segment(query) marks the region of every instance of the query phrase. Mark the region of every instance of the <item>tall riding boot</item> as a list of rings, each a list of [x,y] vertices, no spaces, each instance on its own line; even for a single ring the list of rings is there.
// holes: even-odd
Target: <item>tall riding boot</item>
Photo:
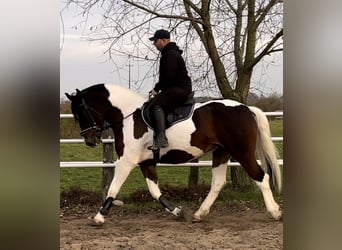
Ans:
[[[154,143],[152,147],[149,148],[152,150],[156,150],[159,148],[164,148],[169,146],[168,141],[165,134],[165,116],[164,112],[161,107],[157,105],[156,107],[155,105],[153,112],[154,112],[155,124],[155,130]]]

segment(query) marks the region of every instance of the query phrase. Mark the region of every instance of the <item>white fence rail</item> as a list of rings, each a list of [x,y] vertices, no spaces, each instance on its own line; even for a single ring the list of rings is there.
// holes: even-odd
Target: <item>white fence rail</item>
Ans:
[[[83,161],[77,162],[79,161],[74,161],[72,162],[60,162],[60,167],[65,168],[83,168],[104,167],[115,167],[114,163],[105,163],[98,161]],[[157,164],[157,166],[168,167],[170,166],[175,167],[185,167],[198,166],[196,167],[210,166],[212,165],[212,161],[200,161],[198,162],[191,162],[179,164],[167,164],[165,163],[161,164]],[[231,162],[227,165],[232,166],[239,166],[241,165],[237,162]],[[278,163],[278,164],[283,165],[283,160],[279,158]],[[258,159],[258,163],[260,164],[260,162]]]
[[[115,167],[114,163],[105,163],[98,161],[72,161],[70,162],[60,162],[60,167],[63,168],[96,167]],[[165,167],[172,166],[179,166],[183,167],[188,166],[186,167],[195,166],[211,166],[212,162],[213,161],[200,161],[198,162],[191,162],[179,164],[158,164],[156,165]],[[84,139],[60,139],[60,144],[75,144],[84,143]],[[276,112],[264,112],[266,116],[271,116],[282,117],[283,115],[283,111],[278,111]],[[60,114],[60,118],[73,118],[73,114]],[[272,141],[279,142],[279,141],[283,141],[283,137],[272,137]],[[104,143],[113,143],[115,139],[102,139],[103,144]],[[237,162],[229,162],[228,166],[239,166],[241,165]],[[283,166],[283,159],[278,159],[278,163]]]

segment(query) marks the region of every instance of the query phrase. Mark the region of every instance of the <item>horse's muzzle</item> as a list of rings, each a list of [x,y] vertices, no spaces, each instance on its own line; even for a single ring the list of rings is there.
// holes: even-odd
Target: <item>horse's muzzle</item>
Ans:
[[[92,147],[92,148],[96,146],[96,145],[101,143],[101,138],[100,138],[96,136],[95,137],[87,138],[83,138],[85,139],[85,143],[87,146]]]
[[[85,144],[89,147],[94,148],[97,144],[93,142],[86,142]]]

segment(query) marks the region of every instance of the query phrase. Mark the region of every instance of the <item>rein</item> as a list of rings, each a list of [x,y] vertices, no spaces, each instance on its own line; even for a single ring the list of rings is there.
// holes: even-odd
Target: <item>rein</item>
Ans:
[[[131,112],[131,113],[124,117],[123,120],[124,120],[133,115],[134,112]]]
[[[100,114],[99,112],[94,109],[90,107],[85,103],[84,98],[81,98],[82,102],[83,103],[79,105],[79,108],[83,106],[87,114],[91,121],[92,121],[93,125],[88,128],[85,129],[80,131],[80,135],[82,136],[89,132],[90,131],[95,129],[96,131],[96,135],[97,137],[101,137],[102,132],[107,129],[110,128],[110,124],[109,123],[105,121],[106,124],[105,125],[103,128],[98,127],[96,123],[96,122],[91,114],[90,110],[96,113],[96,114]]]
[[[88,128],[85,129],[80,131],[80,135],[82,136],[89,132],[90,131],[95,129],[96,131],[96,135],[97,137],[101,137],[102,132],[112,127],[111,126],[106,120],[103,128],[98,127],[95,120],[91,114],[90,110],[97,114],[101,114],[93,108],[89,107],[85,102],[84,98],[81,98],[82,102],[79,106],[79,108],[83,106],[87,114],[91,121],[92,121],[93,125]],[[123,118],[123,120],[124,120],[133,115],[134,111]]]

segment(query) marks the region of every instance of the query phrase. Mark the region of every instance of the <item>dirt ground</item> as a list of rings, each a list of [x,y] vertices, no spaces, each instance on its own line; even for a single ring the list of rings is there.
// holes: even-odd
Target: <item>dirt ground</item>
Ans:
[[[121,207],[113,207],[111,212],[103,226],[93,226],[89,218],[95,214],[93,213],[61,214],[60,223],[60,249],[92,249],[150,249],[148,250],[172,249],[283,249],[283,223],[272,219],[268,216],[263,208],[227,208],[215,207],[202,223],[192,223],[191,218],[195,209],[184,208],[185,212],[185,216],[182,220],[178,220],[173,216],[165,211],[156,209],[141,209],[138,211],[125,211],[125,205]]]
[[[106,218],[105,225],[95,227],[90,219],[97,212],[102,201],[99,194],[75,188],[61,193],[60,206],[60,249],[66,250],[70,249],[74,250],[121,249],[155,250],[166,249],[178,250],[189,249],[273,249],[283,249],[283,222],[274,220],[267,214],[265,206],[243,201],[228,205],[216,202],[209,213],[201,223],[192,223],[191,218],[208,192],[209,186],[198,185],[194,188],[179,188],[170,186],[160,187],[165,195],[174,198],[181,198],[174,204],[183,204],[183,218],[178,219],[164,210],[158,203],[154,201],[147,190],[140,191],[133,193],[123,206],[113,206],[109,214]],[[185,205],[184,201],[192,201]]]

